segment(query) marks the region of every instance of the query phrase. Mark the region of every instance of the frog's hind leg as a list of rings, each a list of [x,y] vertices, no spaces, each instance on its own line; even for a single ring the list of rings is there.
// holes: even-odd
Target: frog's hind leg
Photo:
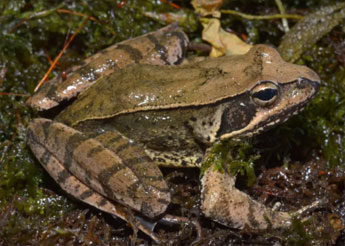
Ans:
[[[141,220],[138,220],[129,209],[117,203],[111,202],[107,199],[98,193],[94,191],[88,187],[80,181],[74,176],[49,152],[38,143],[29,138],[29,143],[39,161],[43,164],[45,168],[54,180],[64,181],[59,183],[61,188],[74,197],[102,211],[110,214],[120,218],[131,224],[134,231],[136,231],[136,227],[149,236],[157,243],[161,242],[160,241],[159,237],[153,232],[152,227],[147,226],[147,223],[142,223]]]
[[[222,173],[210,167],[205,173],[202,179],[202,194],[201,209],[206,216],[224,225],[234,228],[242,229],[246,226],[254,230],[265,230],[269,228],[286,228],[291,225],[291,216],[286,212],[275,211],[254,200],[248,195],[235,188],[235,176],[226,173]]]
[[[42,164],[46,169],[48,162],[45,160],[52,156],[83,184],[100,194],[110,199],[115,200],[140,212],[149,217],[155,217],[164,212],[170,202],[170,194],[168,188],[158,167],[151,161],[147,155],[127,139],[117,133],[113,133],[111,141],[122,144],[117,145],[118,154],[114,152],[102,144],[99,140],[104,140],[101,136],[96,139],[88,136],[79,131],[60,123],[45,119],[36,119],[28,126],[28,143],[35,154],[39,148],[43,148],[45,153],[42,158]],[[62,172],[57,175],[56,180],[59,184],[63,184],[66,179],[67,172]],[[121,154],[127,153],[126,149],[131,147],[135,148],[136,154],[131,154],[127,157]],[[91,193],[86,193],[79,199],[86,200]]]

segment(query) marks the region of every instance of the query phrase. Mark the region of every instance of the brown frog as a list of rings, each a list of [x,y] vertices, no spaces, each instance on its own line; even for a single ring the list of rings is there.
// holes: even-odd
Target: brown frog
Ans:
[[[284,62],[276,50],[266,45],[254,45],[247,54],[221,57],[177,66],[183,59],[188,42],[187,36],[175,26],[170,26],[156,32],[115,45],[97,54],[76,70],[62,83],[55,82],[47,84],[27,102],[31,105],[41,110],[56,106],[61,101],[75,96],[82,91],[76,100],[53,120],[39,118],[32,121],[28,128],[28,142],[33,152],[45,168],[63,189],[77,198],[100,209],[130,220],[124,210],[126,206],[150,218],[157,218],[164,213],[171,200],[169,189],[158,166],[191,167],[200,167],[204,159],[204,152],[216,141],[232,138],[250,137],[285,121],[305,107],[319,89],[320,78],[309,68]],[[202,209],[207,216],[232,227],[242,228],[246,225],[259,229],[266,228],[271,222],[275,228],[283,225],[282,221],[289,222],[289,214],[273,211],[254,201],[234,187],[234,177],[209,170],[202,179],[203,191]]]

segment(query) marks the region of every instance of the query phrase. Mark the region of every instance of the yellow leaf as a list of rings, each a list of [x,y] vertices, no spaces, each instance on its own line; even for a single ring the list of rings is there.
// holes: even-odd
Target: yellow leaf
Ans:
[[[208,19],[202,19],[202,24],[204,28],[202,34],[202,39],[208,42],[212,45],[212,50],[210,54],[211,57],[218,57],[224,55],[246,54],[252,46],[246,43],[239,38],[234,34],[227,32],[221,28],[219,19],[212,18]]]
[[[213,17],[217,17],[219,18],[221,14],[219,10],[219,9],[223,3],[223,0],[193,0],[191,3],[194,8],[196,13],[200,14],[202,16],[212,15]]]

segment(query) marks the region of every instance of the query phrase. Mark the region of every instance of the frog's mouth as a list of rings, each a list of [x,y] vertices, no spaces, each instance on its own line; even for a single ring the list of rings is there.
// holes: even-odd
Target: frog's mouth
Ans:
[[[239,138],[251,137],[260,133],[268,130],[288,120],[292,116],[297,114],[305,108],[310,101],[314,98],[320,87],[320,81],[312,81],[301,77],[300,79],[281,85],[280,92],[280,98],[272,105],[268,107],[256,107],[255,111],[254,111],[248,124],[240,129],[221,135],[219,139],[226,139],[234,137]]]

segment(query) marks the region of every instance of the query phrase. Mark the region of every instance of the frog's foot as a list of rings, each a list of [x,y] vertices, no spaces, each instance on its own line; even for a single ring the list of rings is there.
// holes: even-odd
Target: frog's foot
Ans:
[[[193,242],[193,244],[197,243],[201,240],[202,236],[202,229],[198,221],[184,217],[176,216],[167,214],[163,216],[158,220],[149,220],[145,217],[138,215],[135,216],[136,226],[141,230],[148,235],[154,240],[158,243],[159,240],[154,232],[155,228],[158,224],[164,224],[169,226],[172,225],[180,225],[184,224],[191,225],[193,226],[196,232],[196,238]]]
[[[198,221],[197,220],[189,219],[185,217],[174,216],[172,215],[166,214],[168,215],[164,215],[158,222],[160,223],[169,224],[189,224],[193,225],[196,231],[197,235],[197,236],[193,243],[197,243],[202,237],[202,230],[200,225]]]
[[[325,199],[317,200],[308,205],[304,206],[298,210],[294,212],[291,213],[292,216],[298,218],[299,220],[300,218],[302,222],[308,220],[307,214],[308,214],[317,209],[319,209],[328,205],[328,200],[327,198],[323,198]]]
[[[202,191],[202,198],[201,209],[206,216],[224,225],[234,228],[242,229],[246,226],[255,230],[264,230],[270,228],[282,228],[290,226],[291,222],[291,217],[288,213],[284,212],[275,211],[254,200],[248,195],[235,188],[235,177],[229,174],[216,171],[211,167],[206,172],[201,181],[203,186]]]
[[[28,142],[32,150],[43,166],[62,188],[79,199],[88,203],[91,198],[96,194],[111,200],[115,200],[140,212],[149,217],[154,217],[164,212],[170,201],[170,195],[169,190],[158,167],[152,162],[143,150],[123,136],[115,132],[112,135],[109,141],[116,144],[118,152],[116,153],[100,142],[101,139],[92,138],[83,133],[65,125],[60,123],[45,119],[36,119],[30,123],[28,130]],[[92,189],[86,189],[81,193],[81,187],[72,182],[78,182]],[[133,154],[126,155],[128,151]],[[101,205],[105,199],[100,201]]]

